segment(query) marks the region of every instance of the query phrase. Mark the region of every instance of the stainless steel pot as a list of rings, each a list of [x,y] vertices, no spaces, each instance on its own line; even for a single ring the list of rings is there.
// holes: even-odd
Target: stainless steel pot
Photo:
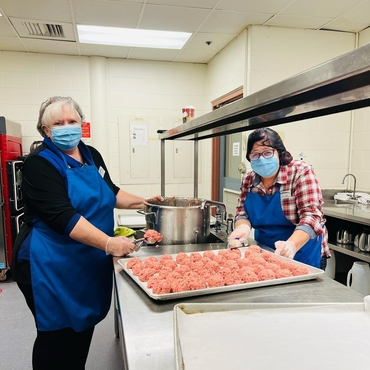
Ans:
[[[337,243],[348,244],[352,244],[353,242],[353,236],[349,231],[344,229],[341,229],[337,231]]]
[[[159,244],[167,245],[188,244],[194,244],[205,243],[210,235],[210,210],[213,206],[221,208],[223,221],[226,216],[226,206],[222,203],[196,198],[166,197],[162,201],[148,200],[144,202],[145,206],[144,211],[137,211],[145,215],[147,228],[156,230],[163,236],[163,240]]]
[[[355,246],[359,248],[361,251],[366,252],[370,252],[370,234],[365,232],[362,233],[356,236],[355,241]]]

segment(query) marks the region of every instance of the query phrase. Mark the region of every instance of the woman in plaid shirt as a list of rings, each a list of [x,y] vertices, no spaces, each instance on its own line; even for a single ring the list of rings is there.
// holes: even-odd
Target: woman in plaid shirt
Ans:
[[[323,199],[318,181],[311,165],[299,160],[293,160],[291,155],[286,149],[279,135],[274,130],[267,128],[261,128],[252,132],[248,139],[246,159],[251,163],[252,171],[246,174],[241,185],[235,219],[235,228],[230,236],[229,241],[248,238],[251,227],[255,229],[254,238],[259,243],[275,249],[275,253],[320,268],[325,268],[327,258],[330,254],[327,241],[328,237],[322,210]]]

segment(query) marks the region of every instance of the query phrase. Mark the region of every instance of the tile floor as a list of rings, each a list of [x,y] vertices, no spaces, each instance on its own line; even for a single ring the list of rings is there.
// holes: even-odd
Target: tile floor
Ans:
[[[33,317],[28,308],[22,295],[15,282],[10,279],[4,282],[0,282],[0,370],[23,370],[32,369],[31,360],[32,348],[36,333]],[[86,370],[116,370],[123,369],[123,364],[119,340],[116,337],[114,331],[114,325],[113,306],[107,317],[100,323],[96,326],[86,366]]]

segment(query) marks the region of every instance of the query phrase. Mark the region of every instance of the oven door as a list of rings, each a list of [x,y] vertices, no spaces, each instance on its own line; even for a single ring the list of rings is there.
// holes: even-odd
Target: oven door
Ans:
[[[22,181],[22,177],[23,161],[7,161],[7,169],[9,192],[9,198],[10,210],[12,214],[13,214],[23,209],[24,203],[21,188]]]

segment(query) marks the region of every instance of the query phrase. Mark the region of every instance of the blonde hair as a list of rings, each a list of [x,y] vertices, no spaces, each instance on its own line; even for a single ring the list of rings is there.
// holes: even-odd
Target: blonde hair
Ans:
[[[48,128],[51,121],[51,117],[61,112],[61,110],[64,105],[68,105],[76,111],[81,120],[81,123],[85,122],[85,117],[78,103],[73,100],[72,98],[68,97],[55,96],[51,97],[41,104],[39,114],[39,118],[37,124],[37,129],[41,136],[45,137],[46,135],[42,129],[42,126],[47,126]]]

